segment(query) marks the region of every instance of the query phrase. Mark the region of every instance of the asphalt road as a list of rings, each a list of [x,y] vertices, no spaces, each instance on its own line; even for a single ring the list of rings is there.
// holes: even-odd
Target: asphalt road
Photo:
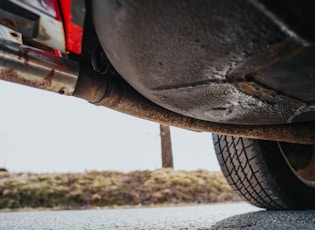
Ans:
[[[139,230],[146,229],[153,230],[158,229],[169,230],[191,230],[222,229],[315,229],[315,211],[271,212],[267,212],[244,203],[237,204],[229,204],[207,205],[180,207],[148,208],[116,209],[111,209],[76,211],[44,211],[0,213],[0,229],[3,230],[21,230],[42,229],[57,230],[92,229],[90,230],[103,229]]]

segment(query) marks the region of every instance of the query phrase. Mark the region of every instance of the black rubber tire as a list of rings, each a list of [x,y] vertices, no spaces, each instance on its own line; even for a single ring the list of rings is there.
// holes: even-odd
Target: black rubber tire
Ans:
[[[229,184],[238,194],[241,197],[250,203],[256,206],[268,209],[276,210],[291,209],[310,209],[315,208],[315,188],[307,185],[298,179],[285,160],[281,153],[277,142],[257,140],[237,137],[219,135],[213,134],[213,140],[216,154],[222,171]]]

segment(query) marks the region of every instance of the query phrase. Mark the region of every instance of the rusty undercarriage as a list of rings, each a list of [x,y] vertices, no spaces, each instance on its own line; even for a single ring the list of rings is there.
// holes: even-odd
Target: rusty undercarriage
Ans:
[[[104,74],[97,74],[92,68],[76,59],[72,61],[65,57],[57,57],[49,52],[28,46],[17,41],[20,35],[2,27],[2,37],[0,43],[0,75],[1,79],[86,99],[92,103],[103,106],[135,116],[161,123],[193,130],[260,139],[308,144],[315,144],[314,102],[315,70],[315,51],[312,45],[313,34],[308,29],[310,22],[306,24],[296,13],[284,8],[282,13],[277,11],[276,3],[265,1],[263,6],[259,1],[252,0],[235,3],[228,1],[212,5],[212,1],[191,4],[162,1],[156,4],[141,2],[134,4],[126,0],[123,7],[118,7],[115,2],[99,3],[95,2],[92,7],[96,33],[87,30],[87,37],[98,37],[110,62],[103,63],[108,71]],[[91,27],[93,18],[88,14],[85,27]],[[308,15],[310,11],[301,4],[301,11]],[[206,15],[202,15],[202,8],[210,8]],[[191,17],[195,26],[191,27]],[[299,4],[292,0],[292,4]]]
[[[0,8],[0,79],[84,99],[95,105],[104,106],[134,116],[160,123],[201,132],[212,132],[215,150],[222,171],[229,183],[238,194],[252,204],[269,209],[306,209],[315,207],[315,47],[314,14],[315,4],[312,0],[219,0],[156,1],[144,0],[126,0],[88,1],[80,0],[66,1],[48,0],[29,3],[17,0],[1,0]],[[69,21],[74,17],[76,33],[68,33]],[[58,17],[56,6],[60,6],[64,17]],[[51,2],[49,10],[45,12],[43,2]]]

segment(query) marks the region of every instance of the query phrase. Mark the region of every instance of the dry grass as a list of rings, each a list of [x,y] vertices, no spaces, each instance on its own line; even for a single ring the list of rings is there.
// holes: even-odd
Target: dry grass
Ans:
[[[191,203],[203,203],[222,202],[238,200],[237,196],[227,184],[224,178],[220,172],[209,172],[205,170],[189,171],[174,171],[170,169],[162,169],[154,171],[135,171],[128,173],[109,171],[100,172],[94,171],[82,173],[50,174],[37,174],[25,173],[13,174],[6,172],[0,172],[0,209],[43,208],[74,209],[85,207],[96,207],[130,205],[141,205]]]

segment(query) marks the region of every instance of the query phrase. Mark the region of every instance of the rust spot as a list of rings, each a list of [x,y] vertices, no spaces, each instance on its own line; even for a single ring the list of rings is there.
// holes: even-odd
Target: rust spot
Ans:
[[[113,107],[117,107],[122,103],[120,102],[124,99],[124,95],[119,94],[115,94],[112,98],[111,102],[111,106]]]
[[[47,84],[51,85],[52,81],[54,77],[54,73],[55,71],[53,68],[49,73],[44,79]]]
[[[51,85],[51,79],[46,80],[47,77],[49,76],[50,79],[51,75],[50,73],[43,81],[34,80],[30,79],[26,79],[22,77],[13,69],[3,69],[1,70],[0,71],[0,79],[16,83],[32,87],[37,88],[46,89],[50,87]]]
[[[20,77],[16,71],[12,69],[2,69],[0,72],[0,76],[2,80],[9,81],[13,81],[17,83],[22,84],[28,83],[28,81]]]
[[[54,49],[51,48],[39,42],[34,40],[34,39],[26,37],[22,37],[23,41],[23,44],[26,45],[40,49],[50,53],[54,54]]]
[[[25,64],[27,64],[29,60],[29,54],[28,56],[29,49],[27,48],[21,48],[19,51],[19,59],[23,59],[22,58],[25,60]]]
[[[13,27],[17,26],[17,22],[6,18],[1,18],[0,21],[1,24],[5,26],[11,28],[15,28]]]
[[[51,39],[51,38],[46,31],[45,27],[41,26],[40,29],[40,33],[38,37],[38,39],[45,41],[47,41]]]
[[[238,84],[237,84],[240,88],[241,90],[247,94],[251,95],[255,95],[257,92],[257,87],[254,86],[256,85],[252,82],[238,82]]]

